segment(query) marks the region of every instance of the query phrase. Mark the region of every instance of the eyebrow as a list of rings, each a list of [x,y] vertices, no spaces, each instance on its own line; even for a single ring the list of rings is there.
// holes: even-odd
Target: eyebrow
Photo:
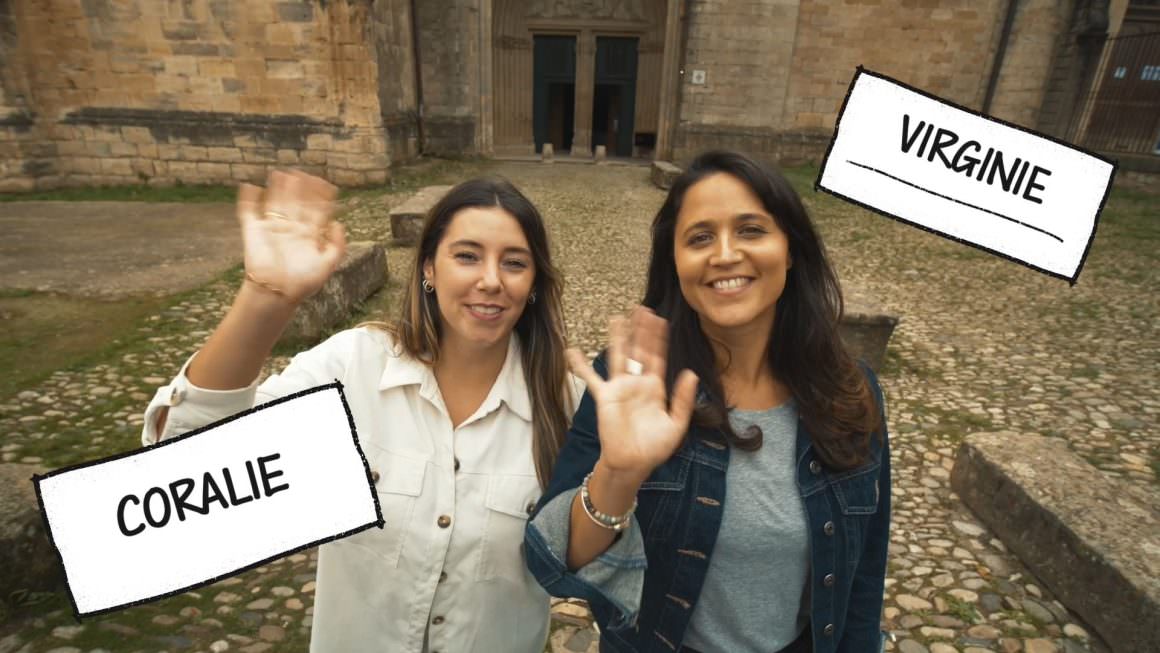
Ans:
[[[763,214],[753,213],[741,213],[733,217],[733,223],[741,223],[746,222],[768,220],[776,223],[776,220],[771,216]],[[687,227],[682,235],[687,235],[691,232],[698,229],[709,228],[713,226],[713,222],[708,220],[701,220]]]
[[[461,246],[465,247],[469,247],[477,249],[484,249],[483,245],[476,241],[466,239],[462,239],[450,243],[449,247]],[[503,250],[506,253],[511,253],[520,254],[528,256],[532,255],[531,251],[526,248],[520,247],[508,247]]]

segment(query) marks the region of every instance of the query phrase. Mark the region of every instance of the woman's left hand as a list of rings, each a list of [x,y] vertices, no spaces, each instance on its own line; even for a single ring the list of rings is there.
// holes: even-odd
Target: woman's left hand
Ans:
[[[691,370],[683,370],[674,385],[671,403],[666,391],[665,378],[668,344],[668,322],[644,307],[637,307],[629,321],[617,317],[610,321],[610,339],[607,358],[609,376],[607,381],[599,376],[579,351],[569,350],[568,355],[573,371],[585,380],[589,391],[597,405],[598,431],[601,446],[600,465],[617,476],[642,482],[657,467],[669,459],[680,445],[688,428],[694,406],[697,377]]]

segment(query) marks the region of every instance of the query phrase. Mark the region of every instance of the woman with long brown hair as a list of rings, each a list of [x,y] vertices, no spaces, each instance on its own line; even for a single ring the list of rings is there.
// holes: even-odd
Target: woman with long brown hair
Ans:
[[[573,369],[589,383],[549,486],[526,534],[528,565],[550,594],[587,599],[601,627],[601,651],[681,651],[873,653],[882,647],[880,628],[890,515],[890,470],[882,395],[872,370],[853,361],[839,338],[842,294],[821,242],[797,194],[780,173],[738,153],[712,152],[699,156],[675,182],[654,221],[646,297],[629,322],[613,320],[608,350],[591,365],[577,352],[570,352]]]
[[[533,204],[506,180],[474,179],[452,188],[427,215],[398,320],[345,330],[295,357],[283,371],[258,384],[260,369],[299,304],[319,289],[342,259],[346,240],[341,226],[331,220],[335,188],[306,174],[274,172],[265,191],[243,184],[237,205],[244,239],[246,278],[222,323],[170,384],[159,391],[147,410],[143,440],[146,445],[187,432],[264,402],[336,380],[341,381],[387,524],[319,547],[311,651],[365,651],[508,651],[540,653],[548,633],[548,597],[526,570],[520,547],[528,515],[546,484],[582,385],[567,370],[561,302],[562,282],[551,260],[544,222]]]

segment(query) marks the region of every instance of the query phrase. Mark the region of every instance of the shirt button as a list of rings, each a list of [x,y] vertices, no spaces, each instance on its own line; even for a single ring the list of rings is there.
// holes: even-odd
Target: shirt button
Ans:
[[[834,533],[835,527],[833,521],[828,521],[824,524],[823,528],[824,534],[831,537]]]
[[[459,471],[460,467],[460,463],[459,459],[456,456],[454,459],[454,471]]]
[[[451,522],[451,518],[447,515],[442,515],[438,518],[437,523],[440,528],[446,528],[450,526]]]
[[[823,630],[823,634],[826,636],[833,636],[834,628],[833,624],[827,624]]]
[[[371,470],[371,478],[373,483],[377,484],[381,477],[380,473],[376,470]]]
[[[835,583],[836,578],[835,578],[834,574],[828,574],[823,578],[823,583],[825,587],[832,587]]]
[[[529,502],[526,507],[526,511],[528,515],[532,514],[535,508],[535,502]]]
[[[172,390],[167,403],[171,407],[175,407],[182,403],[185,393],[174,387]]]
[[[447,580],[447,573],[445,572],[441,572],[438,583],[439,582],[441,583]]]
[[[444,621],[444,617],[440,616],[435,616],[432,621],[433,625],[439,625],[443,623]]]
[[[821,466],[819,462],[815,460],[810,462],[809,468],[811,472],[815,475],[821,473]]]

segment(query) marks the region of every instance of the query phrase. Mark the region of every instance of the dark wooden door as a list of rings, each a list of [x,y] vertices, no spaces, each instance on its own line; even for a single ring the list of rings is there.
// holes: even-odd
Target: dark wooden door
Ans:
[[[536,153],[540,153],[545,142],[561,141],[554,144],[554,148],[569,149],[571,142],[572,108],[567,99],[574,92],[576,51],[576,38],[569,36],[534,36],[533,84],[533,128]]]
[[[596,92],[594,98],[593,133],[593,145],[604,144],[610,154],[621,156],[631,156],[633,152],[638,38],[598,37],[596,52]]]

